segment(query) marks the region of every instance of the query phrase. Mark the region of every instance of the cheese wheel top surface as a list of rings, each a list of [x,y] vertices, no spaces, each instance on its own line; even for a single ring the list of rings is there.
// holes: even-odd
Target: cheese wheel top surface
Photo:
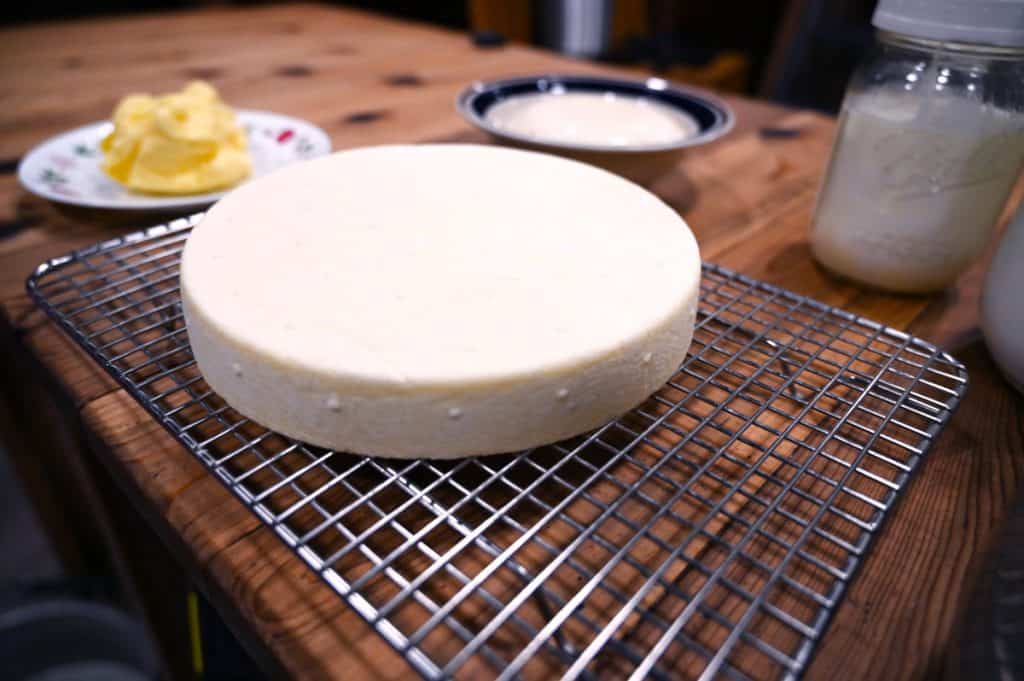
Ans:
[[[619,177],[587,165],[542,154],[475,145],[379,146],[343,152],[288,167],[237,188],[213,207],[189,237],[182,260],[182,289],[189,314],[227,342],[280,368],[355,382],[371,394],[376,386],[472,389],[540,373],[559,374],[606,359],[665,325],[695,303],[700,274],[697,244],[683,219],[651,193]]]

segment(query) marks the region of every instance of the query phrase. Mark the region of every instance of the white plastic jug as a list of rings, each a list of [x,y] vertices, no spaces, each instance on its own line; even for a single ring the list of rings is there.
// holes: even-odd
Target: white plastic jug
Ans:
[[[981,322],[987,345],[994,359],[1008,379],[1018,390],[1024,393],[1024,205],[1022,205],[1006,229],[986,276],[981,301]]]

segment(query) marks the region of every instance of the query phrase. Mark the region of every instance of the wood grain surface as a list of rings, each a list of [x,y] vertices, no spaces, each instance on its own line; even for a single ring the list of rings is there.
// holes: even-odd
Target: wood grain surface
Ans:
[[[42,260],[160,220],[156,217],[61,209],[21,191],[12,173],[18,159],[35,144],[70,127],[106,118],[120,96],[133,90],[169,91],[191,78],[210,79],[233,106],[271,110],[306,118],[328,130],[336,149],[385,142],[484,141],[453,112],[454,95],[473,79],[539,72],[600,72],[608,69],[521,47],[477,48],[463,35],[345,10],[302,4],[254,9],[222,9],[40,25],[0,31],[0,91],[8,105],[0,113],[0,307],[20,341],[46,367],[78,410],[84,429],[113,476],[178,559],[199,580],[238,632],[271,652],[291,677],[305,679],[408,678],[410,668],[267,530],[26,299],[23,280]],[[807,679],[919,679],[938,672],[979,565],[1013,501],[1024,469],[1022,402],[996,374],[976,331],[977,303],[984,261],[964,276],[958,286],[940,297],[900,297],[864,291],[836,280],[817,268],[809,256],[805,232],[835,125],[828,117],[731,97],[739,121],[736,131],[715,145],[693,152],[653,189],[685,216],[697,235],[705,258],[941,343],[968,364],[972,384],[963,406],[929,457],[865,563],[807,672]]]

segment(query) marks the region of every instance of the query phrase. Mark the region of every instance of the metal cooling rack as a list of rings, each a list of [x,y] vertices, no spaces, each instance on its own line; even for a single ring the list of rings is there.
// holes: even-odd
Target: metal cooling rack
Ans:
[[[930,344],[867,320],[712,265],[704,265],[699,321],[689,357],[670,382],[640,407],[586,436],[517,454],[445,462],[376,460],[327,451],[287,439],[239,416],[206,386],[192,359],[179,305],[178,258],[195,217],[99,244],[42,265],[26,284],[32,297],[134,397],[426,678],[513,678],[798,679],[880,524],[963,394],[967,377],[962,365]]]

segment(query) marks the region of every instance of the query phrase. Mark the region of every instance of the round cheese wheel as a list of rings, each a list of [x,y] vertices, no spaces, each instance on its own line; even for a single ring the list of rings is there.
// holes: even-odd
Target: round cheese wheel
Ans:
[[[642,402],[677,370],[691,342],[700,280],[699,248],[683,219],[651,193],[604,170],[543,154],[476,145],[420,145],[361,148],[290,166],[238,188],[213,206],[188,238],[181,264],[182,303],[194,356],[208,384],[239,412],[271,429],[316,445],[375,456],[445,458],[513,451],[549,443],[593,429]]]

